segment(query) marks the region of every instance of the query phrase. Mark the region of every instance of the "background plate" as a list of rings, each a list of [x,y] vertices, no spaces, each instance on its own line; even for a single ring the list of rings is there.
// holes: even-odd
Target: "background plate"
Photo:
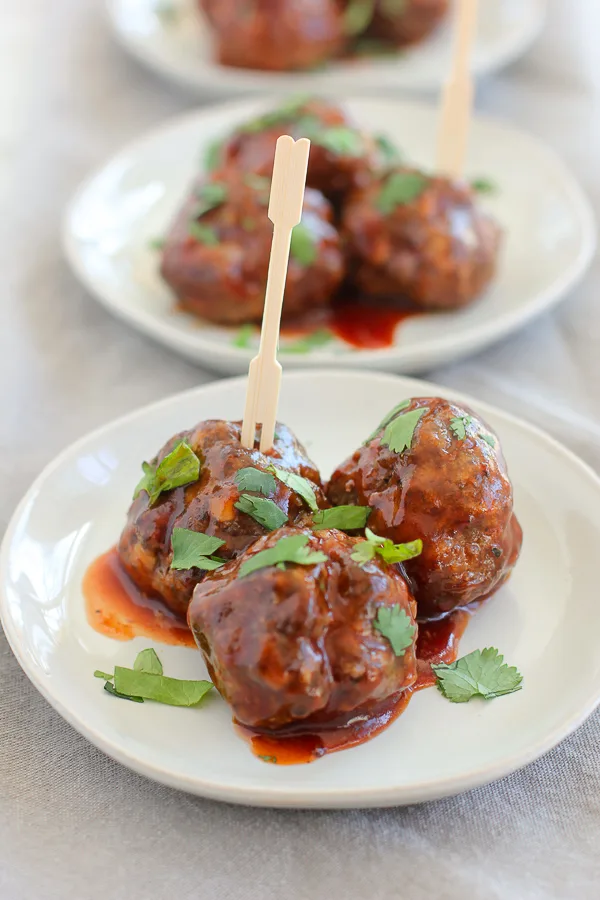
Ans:
[[[337,95],[402,90],[434,90],[440,87],[447,72],[451,42],[451,28],[448,22],[428,40],[391,58],[348,61],[331,64],[323,70],[305,73],[274,73],[220,66],[213,59],[212,42],[210,32],[197,8],[197,0],[108,0],[107,5],[110,20],[118,38],[128,51],[154,71],[198,93],[226,96],[243,93],[305,91],[331,91]],[[475,75],[484,75],[505,66],[525,52],[541,30],[545,18],[546,0],[482,0],[473,63]]]
[[[0,561],[0,610],[5,631],[19,662],[38,689],[70,723],[100,748],[132,769],[167,784],[209,797],[247,804],[304,807],[384,806],[418,802],[465,790],[501,777],[541,755],[582,722],[600,699],[600,607],[597,601],[597,548],[600,544],[600,481],[580,460],[538,430],[482,403],[470,401],[499,433],[515,488],[515,505],[525,533],[524,550],[511,581],[481,610],[467,628],[460,652],[494,645],[525,675],[523,691],[490,703],[449,704],[434,688],[415,695],[405,714],[380,736],[362,746],[326,757],[310,765],[279,767],[260,762],[234,732],[228,707],[215,693],[200,708],[189,710],[118,702],[106,695],[92,671],[130,663],[148,641],[116,642],[93,631],[86,621],[80,587],[86,566],[117,539],[143,458],[147,458],[172,434],[206,417],[239,418],[243,405],[246,379],[234,379],[182,394],[114,422],[70,447],[39,477],[20,505],[5,536]],[[377,374],[325,371],[285,375],[280,414],[307,445],[325,475],[359,443],[388,409],[409,395],[457,395],[429,384]],[[167,673],[180,677],[204,677],[204,668],[197,650],[158,646]]]
[[[595,226],[591,208],[572,175],[550,150],[533,138],[499,121],[477,116],[472,126],[467,175],[490,177],[498,186],[497,196],[481,198],[505,227],[505,238],[497,276],[488,293],[466,310],[413,317],[397,328],[394,346],[383,350],[358,350],[337,341],[307,355],[287,355],[287,366],[342,365],[415,372],[460,358],[510,334],[563,297],[587,268],[595,249]],[[198,364],[229,374],[244,373],[254,351],[236,349],[231,343],[236,331],[204,323],[188,314],[174,311],[173,296],[158,274],[158,253],[150,248],[151,239],[164,235],[200,166],[203,150],[213,140],[275,101],[241,101],[200,111],[168,123],[124,150],[84,184],[68,208],[64,226],[64,246],[71,265],[89,290],[112,311],[140,330]],[[427,167],[432,167],[438,112],[430,106],[407,102],[355,99],[345,104],[361,127],[390,135],[411,159]]]

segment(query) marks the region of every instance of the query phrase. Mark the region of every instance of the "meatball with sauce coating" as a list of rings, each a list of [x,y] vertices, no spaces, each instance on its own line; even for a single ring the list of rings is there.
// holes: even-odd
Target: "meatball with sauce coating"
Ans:
[[[328,499],[335,505],[345,504],[368,505],[372,510],[368,523],[373,532],[397,542],[419,538],[424,542],[421,555],[405,563],[406,572],[412,580],[420,618],[434,617],[488,596],[497,590],[509,576],[518,558],[522,541],[522,531],[513,512],[513,493],[498,439],[491,430],[473,411],[439,398],[415,398],[396,408],[381,424],[373,436],[333,473],[327,488]]]
[[[198,316],[222,324],[260,322],[263,310],[273,228],[267,214],[269,195],[269,180],[254,176],[232,175],[198,183],[178,217],[167,239],[162,258],[161,273],[176,295],[181,307]],[[343,278],[344,264],[339,235],[332,223],[332,210],[326,199],[318,191],[306,190],[302,220],[294,230],[282,317],[291,318],[312,309],[327,306]]]
[[[170,439],[147,468],[155,469],[183,440],[198,458],[199,477],[189,483],[163,492],[151,503],[148,491],[139,486],[118,545],[120,559],[130,577],[145,594],[162,599],[171,610],[184,617],[195,586],[206,573],[199,568],[173,569],[172,532],[177,527],[212,536],[225,542],[218,550],[218,557],[232,559],[247,549],[254,541],[268,533],[269,528],[261,524],[250,514],[235,507],[242,495],[258,498],[264,508],[265,500],[271,500],[268,511],[275,522],[270,527],[278,527],[285,521],[293,522],[309,511],[301,497],[276,477],[271,477],[269,497],[235,483],[240,469],[251,468],[267,472],[270,465],[297,474],[308,480],[319,506],[324,506],[320,475],[303,447],[285,425],[278,423],[273,447],[267,454],[241,446],[241,423],[209,419]]]
[[[420,42],[430,35],[440,24],[446,16],[449,8],[449,0],[376,0],[373,18],[366,32],[367,36],[383,40],[401,46]]]
[[[340,53],[344,43],[341,9],[337,0],[230,0],[200,0],[200,4],[214,32],[219,63],[233,67],[277,71],[310,69]]]
[[[373,181],[367,188],[353,192],[348,198],[343,210],[342,234],[346,243],[352,280],[363,293],[372,297],[402,297],[423,310],[448,310],[466,306],[482,293],[494,276],[501,235],[500,228],[492,217],[476,206],[473,192],[467,185],[441,177],[429,177],[416,170],[397,167]]]
[[[335,204],[351,189],[367,185],[371,179],[373,169],[379,165],[380,159],[375,140],[358,129],[340,106],[321,99],[298,97],[263,115],[240,126],[220,149],[217,163],[219,167],[271,177],[277,138],[283,134],[289,134],[295,139],[310,138],[311,146],[307,177],[307,185],[320,191]]]
[[[321,727],[346,721],[358,712],[365,712],[412,685],[416,679],[414,603],[409,586],[397,567],[374,559],[361,565],[351,557],[358,540],[336,530],[314,532],[309,529],[282,528],[254,544],[242,557],[209,575],[195,590],[187,620],[205,657],[210,676],[241,724],[270,732],[292,726]],[[272,565],[244,575],[244,566],[263,551],[282,546],[282,540],[305,538],[306,552],[319,554],[320,561],[305,565],[289,562],[280,567]],[[390,642],[375,626],[380,610],[401,617],[406,630],[406,642],[397,655]]]

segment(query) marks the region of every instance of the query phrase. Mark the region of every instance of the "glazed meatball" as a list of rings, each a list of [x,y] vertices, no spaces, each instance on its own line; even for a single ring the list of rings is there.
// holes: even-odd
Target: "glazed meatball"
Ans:
[[[492,217],[476,206],[473,193],[467,185],[441,177],[428,177],[415,170],[396,167],[364,188],[351,193],[343,209],[342,233],[346,242],[351,275],[356,286],[369,297],[402,297],[419,308],[446,310],[463,307],[473,301],[487,286],[494,275],[501,234],[499,227]]]
[[[438,398],[418,398],[395,410],[368,441],[334,472],[326,490],[333,505],[347,504],[369,505],[372,509],[368,524],[372,531],[397,543],[420,538],[424,542],[421,555],[405,563],[406,571],[412,580],[420,618],[436,617],[453,609],[487,597],[497,590],[508,577],[518,558],[522,541],[522,531],[514,514],[512,489],[498,439],[493,432],[473,411]]]
[[[283,134],[289,134],[296,139],[305,137],[312,140],[306,184],[320,191],[336,204],[350,188],[364,186],[370,182],[372,169],[378,165],[379,155],[374,139],[357,129],[341,107],[316,98],[308,99],[295,97],[279,108],[241,126],[225,143],[220,151],[219,164],[224,167],[271,177],[277,138]]]
[[[254,491],[245,491],[236,485],[235,478],[240,469],[251,467],[266,470],[270,464],[300,475],[312,482],[319,505],[324,505],[319,473],[309,458],[304,448],[285,425],[277,424],[274,446],[267,454],[243,448],[240,442],[241,423],[207,419],[189,431],[176,435],[160,451],[152,464],[160,463],[182,440],[188,444],[200,460],[200,476],[196,482],[162,493],[151,506],[148,493],[142,490],[133,501],[118,546],[119,556],[128,574],[145,594],[162,599],[168,607],[181,616],[185,616],[194,587],[206,573],[196,568],[180,570],[170,568],[172,560],[171,536],[174,528],[183,528],[213,536],[226,542],[217,552],[224,559],[234,558],[269,531],[249,514],[241,511],[234,506],[243,493],[259,497]],[[270,497],[292,523],[308,511],[301,498],[278,479],[274,479],[275,491]]]
[[[284,527],[255,543],[242,557],[209,575],[195,590],[187,620],[204,655],[211,678],[241,724],[254,728],[272,731],[301,723],[305,727],[332,727],[402,691],[416,681],[415,630],[409,647],[397,657],[389,641],[374,626],[379,610],[397,606],[414,623],[414,602],[408,585],[397,567],[374,560],[361,566],[350,558],[357,539],[338,531],[315,532]],[[326,554],[326,561],[305,566],[288,563],[283,569],[272,566],[241,577],[240,568],[246,559],[277,544],[282,538],[300,534],[308,536],[308,549]]]
[[[403,0],[399,2],[392,0],[377,0],[373,18],[366,32],[367,36],[372,37],[400,45],[416,43],[428,37],[438,26],[447,14],[449,6],[449,0]]]
[[[273,227],[268,217],[269,185],[268,179],[231,174],[229,178],[197,183],[190,198],[179,215],[167,239],[162,258],[161,274],[175,293],[181,307],[198,316],[217,323],[232,324],[262,320]],[[290,260],[287,277],[283,318],[293,318],[306,311],[327,306],[342,280],[344,272],[344,260],[338,232],[332,223],[332,210],[327,200],[318,191],[306,190],[302,221],[293,234]]]
[[[214,33],[219,63],[227,66],[274,71],[310,69],[340,53],[344,43],[341,9],[337,0],[230,0],[199,0]]]

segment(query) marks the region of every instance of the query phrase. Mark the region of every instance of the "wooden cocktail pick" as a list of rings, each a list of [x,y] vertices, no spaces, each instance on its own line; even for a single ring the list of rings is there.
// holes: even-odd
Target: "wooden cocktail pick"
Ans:
[[[247,448],[254,448],[256,425],[262,424],[260,450],[265,453],[273,444],[281,380],[281,366],[277,360],[277,354],[282,306],[289,259],[292,230],[301,220],[310,147],[308,138],[295,141],[289,136],[281,136],[277,142],[270,196],[268,215],[274,226],[259,349],[257,356],[250,362],[246,400],[241,437],[242,445]]]
[[[460,178],[464,171],[469,128],[473,101],[473,85],[470,72],[470,61],[476,27],[478,7],[478,0],[458,0],[456,15],[454,43],[450,74],[442,93],[440,125],[438,137],[437,158],[437,171],[441,174],[454,178]]]

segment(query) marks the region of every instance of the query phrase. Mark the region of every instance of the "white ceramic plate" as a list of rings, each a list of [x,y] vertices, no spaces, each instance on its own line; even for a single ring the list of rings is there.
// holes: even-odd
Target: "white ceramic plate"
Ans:
[[[460,652],[496,645],[524,676],[524,690],[489,703],[450,704],[433,688],[412,698],[407,711],[386,731],[365,745],[328,756],[310,765],[279,767],[260,762],[233,730],[229,709],[218,695],[210,696],[201,708],[191,710],[116,702],[91,675],[96,668],[110,671],[115,664],[129,665],[148,641],[116,642],[93,631],[86,620],[80,586],[87,564],[116,541],[143,461],[172,434],[208,417],[239,418],[242,412],[246,382],[242,378],[218,382],[155,404],[102,428],[66,450],[35,482],[16,512],[5,537],[0,561],[1,611],[4,628],[19,662],[38,689],[69,722],[105,752],[136,771],[167,784],[205,796],[246,804],[305,807],[346,807],[398,805],[441,797],[492,781],[535,759],[571,732],[590,714],[600,699],[600,607],[597,601],[597,549],[600,544],[600,480],[575,456],[526,422],[469,399],[499,433],[515,489],[515,506],[525,534],[523,554],[510,581],[469,623]],[[384,413],[405,396],[438,394],[461,398],[434,385],[381,374],[326,370],[285,375],[279,414],[305,442],[324,475],[354,449]],[[197,650],[158,646],[167,673],[178,677],[205,678],[203,663]]]
[[[440,87],[447,73],[451,43],[450,20],[426,41],[393,57],[333,63],[323,70],[305,73],[274,73],[220,66],[213,58],[211,33],[197,8],[197,0],[107,0],[109,17],[118,39],[140,61],[160,74],[205,96],[209,93],[228,96],[255,92],[328,91],[337,95],[405,90],[431,91]],[[540,32],[545,18],[546,0],[485,0],[481,4],[473,62],[474,74],[483,75],[505,66],[523,54]]]
[[[504,337],[558,301],[584,273],[595,249],[595,226],[591,208],[571,174],[551,151],[534,139],[501,122],[481,117],[473,122],[467,175],[490,177],[499,187],[496,197],[484,199],[507,232],[497,277],[487,294],[469,308],[460,312],[413,317],[398,327],[393,346],[382,350],[356,350],[340,340],[305,355],[289,354],[285,361],[290,366],[341,365],[414,372],[440,365],[476,351]],[[89,290],[111,311],[151,337],[201,365],[230,374],[244,373],[254,350],[240,350],[231,344],[236,331],[204,323],[188,314],[174,311],[173,297],[158,273],[158,253],[150,247],[151,239],[165,234],[199,167],[203,149],[216,137],[228,133],[236,124],[272,106],[273,102],[243,101],[193,113],[169,123],[124,150],[84,184],[68,208],[64,225],[64,246],[71,265]],[[349,100],[347,107],[361,127],[390,135],[417,163],[431,167],[437,120],[436,110],[425,105],[385,100]]]

